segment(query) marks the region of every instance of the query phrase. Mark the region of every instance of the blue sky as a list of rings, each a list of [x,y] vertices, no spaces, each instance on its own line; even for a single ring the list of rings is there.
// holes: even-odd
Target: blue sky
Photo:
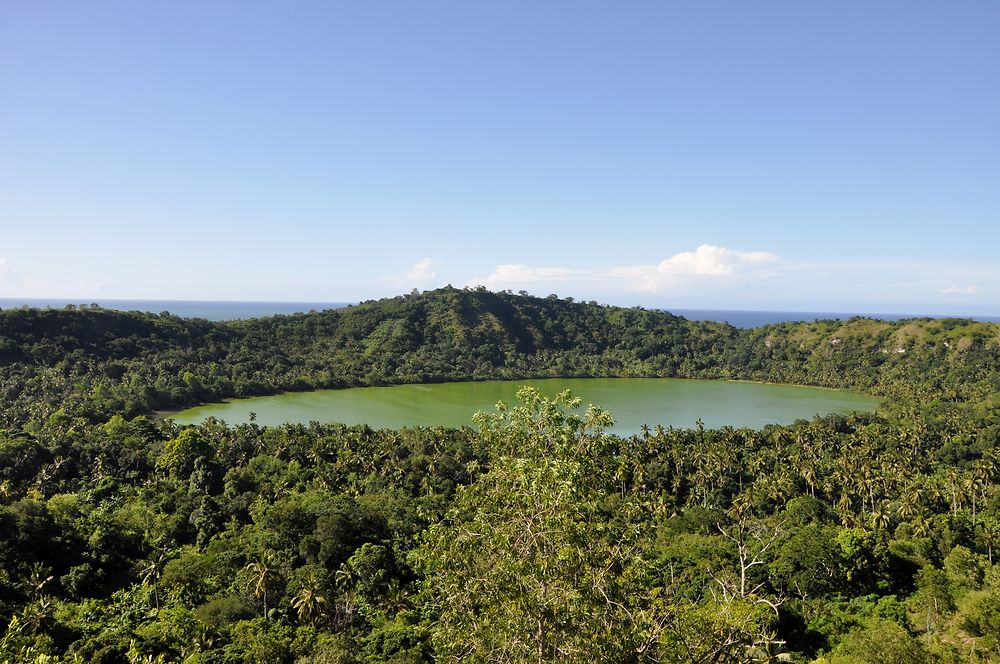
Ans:
[[[15,2],[4,4],[0,37],[0,297],[50,297],[352,301],[452,283],[650,306],[720,308],[997,314],[1000,304],[1000,4],[994,2],[511,2]]]

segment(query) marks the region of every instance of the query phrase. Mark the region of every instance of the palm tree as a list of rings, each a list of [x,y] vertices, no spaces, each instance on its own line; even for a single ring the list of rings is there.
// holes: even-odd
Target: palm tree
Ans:
[[[356,581],[354,571],[347,564],[338,570],[335,575],[335,582],[340,591],[335,608],[338,622],[342,614],[344,623],[351,624],[354,618],[355,598],[352,587]]]
[[[157,611],[160,607],[156,585],[162,574],[163,569],[168,557],[166,553],[162,553],[155,558],[150,560],[140,571],[141,580],[142,584],[152,586],[155,604]]]
[[[353,569],[346,565],[339,568],[335,574],[335,581],[338,586],[345,589],[349,588],[354,584],[355,578]]]
[[[388,585],[385,598],[385,604],[387,609],[392,613],[396,613],[403,609],[408,608],[410,604],[407,594],[397,579],[392,579]]]
[[[35,562],[32,566],[27,586],[28,585],[32,599],[37,600],[41,598],[43,590],[48,583],[54,579],[53,575],[49,574],[52,570],[40,562]]]
[[[992,518],[985,518],[980,522],[979,533],[979,539],[986,545],[988,554],[988,560],[992,566],[993,549],[997,542],[1000,541],[1000,521]]]
[[[817,475],[816,468],[810,463],[809,463],[803,467],[800,473],[808,488],[810,496],[815,497],[815,492],[817,480]]]
[[[980,488],[980,481],[976,474],[967,474],[963,476],[961,485],[962,489],[971,500],[971,506],[972,526],[975,528],[977,520],[978,497]]]
[[[871,518],[873,528],[877,530],[887,530],[891,522],[891,515],[888,509],[885,509],[881,504],[872,511]]]
[[[901,498],[895,512],[902,520],[908,520],[917,513],[919,502],[919,498],[915,499],[908,495],[904,494]]]
[[[247,564],[244,569],[250,573],[250,578],[246,585],[247,589],[252,591],[257,599],[262,602],[263,608],[263,614],[266,618],[268,613],[267,598],[268,591],[273,584],[273,579],[274,571],[269,563],[270,556],[265,554],[259,561],[255,561]]]
[[[292,605],[297,611],[299,621],[310,624],[314,624],[317,618],[321,617],[327,604],[327,598],[320,593],[319,587],[319,583],[315,576],[311,576],[306,584],[300,590],[296,596],[292,601]]]
[[[30,605],[24,609],[24,624],[31,629],[32,634],[37,634],[48,617],[52,615],[54,608],[51,599],[47,597],[43,597],[38,599]]]
[[[957,513],[961,503],[960,498],[960,479],[959,471],[954,468],[950,468],[944,472],[944,476],[951,494],[951,510],[953,515],[957,515]]]
[[[851,522],[852,516],[853,501],[849,495],[846,492],[841,495],[836,504],[836,510],[841,520],[841,523],[846,526]]]
[[[918,537],[927,537],[930,533],[930,524],[926,512],[922,511],[917,514],[913,520],[913,532]]]
[[[944,495],[941,484],[936,475],[932,477],[928,478],[927,487],[927,494],[930,499],[932,499],[932,506],[941,503],[944,499]]]
[[[306,453],[306,459],[313,467],[318,469],[326,460],[326,451],[322,443],[315,443]]]

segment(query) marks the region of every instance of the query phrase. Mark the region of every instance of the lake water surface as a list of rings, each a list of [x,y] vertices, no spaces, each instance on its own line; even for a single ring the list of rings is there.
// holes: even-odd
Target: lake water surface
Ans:
[[[398,428],[408,426],[459,426],[472,424],[472,415],[479,410],[492,410],[498,401],[514,402],[518,387],[529,384],[550,396],[568,388],[587,403],[603,407],[614,415],[616,424],[612,431],[623,436],[638,432],[643,424],[682,427],[693,427],[699,418],[709,427],[733,426],[758,428],[773,423],[785,424],[819,415],[875,410],[880,400],[866,395],[822,388],[726,381],[653,378],[595,378],[591,379],[553,379],[407,385],[291,393],[211,404],[184,410],[171,417],[181,424],[198,423],[211,416],[232,424],[248,422],[252,411],[260,425],[277,425],[287,422],[307,423],[311,421],[367,424],[375,428]]]

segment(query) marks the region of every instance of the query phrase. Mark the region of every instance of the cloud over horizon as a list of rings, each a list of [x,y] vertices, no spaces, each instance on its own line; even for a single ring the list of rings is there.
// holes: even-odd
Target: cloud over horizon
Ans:
[[[442,261],[429,257],[424,257],[415,263],[411,269],[402,274],[384,278],[383,280],[394,285],[409,288],[413,287],[420,288],[426,288],[434,285],[438,275],[437,274],[436,268],[442,264]]]
[[[497,265],[491,274],[471,280],[468,285],[473,286],[481,285],[497,290],[518,288],[545,283],[562,284],[585,282],[602,286],[609,290],[645,293],[662,293],[692,281],[711,282],[733,282],[748,279],[774,276],[781,263],[776,254],[760,251],[744,251],[704,243],[692,251],[679,252],[653,265],[635,265],[596,269],[557,267],[533,267],[520,264]]]
[[[642,297],[648,305],[657,301],[696,307],[778,308],[799,307],[809,311],[837,307],[852,310],[929,309],[944,310],[958,301],[983,308],[1000,303],[1000,269],[991,263],[904,259],[789,260],[773,252],[741,250],[705,243],[690,251],[678,252],[654,264],[601,267],[532,266],[521,264],[500,264],[487,276],[468,281],[468,286],[485,286],[493,290],[555,291],[585,298],[600,297],[616,299]],[[942,289],[941,284],[953,284]]]
[[[612,268],[604,274],[610,278],[623,280],[631,285],[633,291],[657,293],[667,291],[693,279],[734,281],[751,277],[763,277],[773,275],[780,264],[778,256],[770,252],[733,250],[722,246],[703,244],[694,250],[676,254],[655,265],[643,265]]]

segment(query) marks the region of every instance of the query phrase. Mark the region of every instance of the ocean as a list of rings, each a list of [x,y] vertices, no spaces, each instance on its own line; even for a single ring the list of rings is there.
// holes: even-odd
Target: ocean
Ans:
[[[68,305],[97,304],[107,309],[160,313],[167,312],[181,317],[200,318],[215,321],[235,320],[340,308],[351,303],[317,302],[199,301],[195,300],[145,300],[99,299],[94,301],[61,299],[30,299],[0,298],[0,309],[27,307],[40,308],[63,308]],[[750,328],[775,323],[822,320],[827,319],[845,319],[858,315],[877,319],[893,321],[926,316],[926,314],[888,314],[857,312],[819,312],[669,309],[671,313],[692,320],[703,320],[728,323],[738,328]],[[981,321],[1000,322],[1000,316],[987,316],[969,315],[964,317]],[[941,314],[931,317],[946,317]]]

